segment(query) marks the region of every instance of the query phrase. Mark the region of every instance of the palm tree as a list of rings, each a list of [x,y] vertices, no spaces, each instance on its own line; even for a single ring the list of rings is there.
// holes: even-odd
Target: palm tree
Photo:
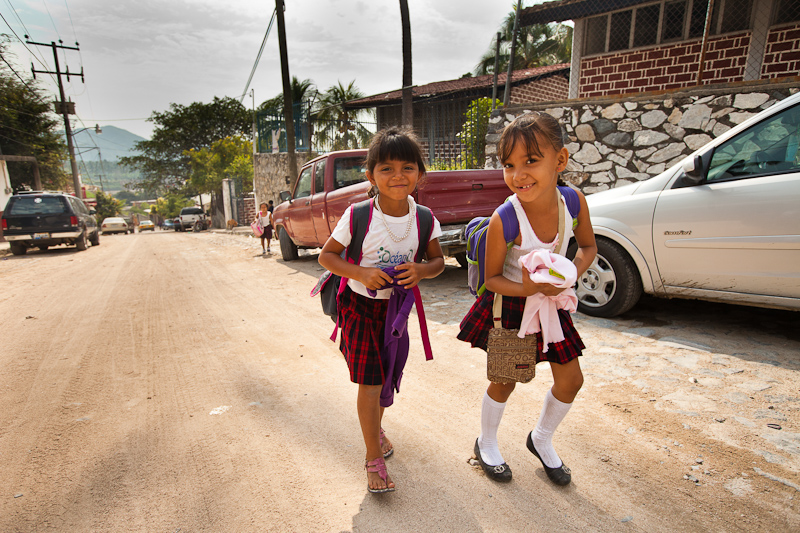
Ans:
[[[306,79],[301,81],[293,75],[291,83],[291,92],[293,105],[299,102],[308,103],[309,107],[314,104],[318,97],[319,93],[313,81],[309,79]],[[274,97],[261,103],[258,107],[258,111],[266,111],[282,113],[283,109],[283,94],[282,92]]]
[[[346,109],[343,104],[351,100],[361,98],[365,96],[355,85],[355,79],[346,86],[339,81],[324,92],[319,100],[317,110],[313,113],[315,126],[315,141],[323,145],[330,145],[330,150],[339,150],[363,147],[368,144],[371,132],[358,121],[359,115],[363,113],[373,113],[369,111]]]
[[[537,24],[518,28],[517,47],[515,55],[514,70],[569,62],[571,57],[572,35],[573,31],[572,27],[562,24]],[[504,21],[500,29],[501,37],[501,44],[499,58],[499,70],[504,73],[507,69],[510,53],[515,14],[513,9]],[[495,45],[494,40],[487,51],[480,59],[474,70],[474,75],[482,75],[494,73]]]

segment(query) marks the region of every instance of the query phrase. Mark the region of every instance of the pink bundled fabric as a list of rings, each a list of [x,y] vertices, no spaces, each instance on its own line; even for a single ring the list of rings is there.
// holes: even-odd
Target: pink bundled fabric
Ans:
[[[520,328],[519,336],[523,337],[527,334],[542,332],[543,342],[543,352],[547,352],[550,344],[565,340],[558,315],[558,309],[564,309],[574,314],[577,308],[577,296],[572,288],[577,278],[577,271],[574,264],[565,257],[545,250],[535,250],[525,255],[519,259],[520,266],[529,273],[531,280],[537,283],[548,283],[565,290],[556,296],[549,297],[540,293],[527,297]]]

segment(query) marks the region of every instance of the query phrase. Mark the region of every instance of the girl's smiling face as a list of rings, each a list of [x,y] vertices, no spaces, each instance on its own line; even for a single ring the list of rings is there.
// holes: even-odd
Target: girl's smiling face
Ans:
[[[537,137],[537,142],[542,154],[529,153],[526,143],[517,140],[508,158],[503,161],[504,180],[511,191],[516,193],[521,202],[531,202],[543,198],[545,194],[550,195],[555,189],[557,181],[557,174],[565,168],[568,160],[568,152],[566,147],[556,151],[548,141]]]
[[[380,195],[385,198],[395,200],[405,200],[415,189],[421,173],[417,163],[406,161],[389,160],[379,162],[371,172],[367,170],[366,175],[369,181],[378,188]]]

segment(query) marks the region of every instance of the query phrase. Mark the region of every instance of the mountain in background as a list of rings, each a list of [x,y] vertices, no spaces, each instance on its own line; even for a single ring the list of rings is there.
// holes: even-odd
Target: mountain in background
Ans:
[[[85,129],[73,136],[77,167],[83,183],[100,187],[108,193],[115,193],[125,189],[127,185],[135,185],[140,179],[139,172],[118,165],[119,157],[138,155],[140,153],[133,148],[135,143],[146,139],[123,129],[112,126],[101,126],[102,134],[96,134],[94,128]],[[70,162],[65,160],[64,169],[71,176]],[[60,134],[65,137],[63,129]]]
[[[77,161],[100,161],[100,152],[102,152],[102,160],[115,162],[121,157],[137,155],[140,153],[133,148],[135,143],[146,139],[123,129],[112,126],[101,126],[102,134],[96,134],[94,128],[84,130],[73,136]]]

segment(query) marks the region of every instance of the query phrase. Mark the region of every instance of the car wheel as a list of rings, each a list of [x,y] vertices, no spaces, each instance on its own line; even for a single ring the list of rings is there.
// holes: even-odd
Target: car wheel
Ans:
[[[466,252],[462,252],[458,253],[453,256],[457,261],[462,269],[467,269],[469,265],[468,260],[467,262]]]
[[[83,251],[87,249],[87,243],[86,234],[85,230],[84,230],[79,237],[76,243],[76,247],[78,251]]]
[[[575,287],[579,311],[588,315],[607,318],[616,316],[630,310],[640,299],[643,289],[640,275],[632,259],[622,247],[610,240],[598,236],[597,241],[598,252],[596,257],[584,274],[579,277]],[[567,256],[574,259],[578,246],[573,241],[568,250]]]
[[[97,246],[101,243],[99,241],[100,234],[97,230],[92,235],[90,239],[92,246]]]
[[[299,257],[298,253],[298,249],[289,236],[285,229],[282,226],[279,231],[279,237],[281,252],[283,260],[288,261],[295,260]]]
[[[17,243],[11,242],[10,245],[10,249],[13,255],[25,255],[27,251],[27,249],[24,245]]]

